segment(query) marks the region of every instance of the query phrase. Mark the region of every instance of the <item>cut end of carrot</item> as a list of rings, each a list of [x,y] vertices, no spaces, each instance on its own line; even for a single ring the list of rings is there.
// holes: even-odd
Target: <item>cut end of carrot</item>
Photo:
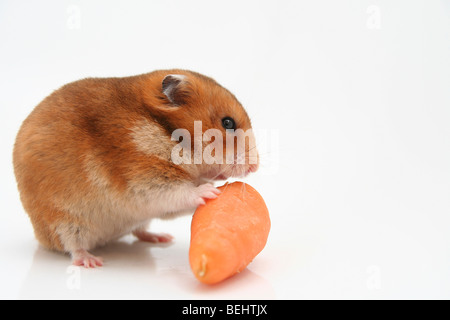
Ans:
[[[236,260],[233,248],[224,241],[216,242],[218,241],[212,239],[207,243],[197,243],[198,238],[193,240],[194,245],[190,251],[190,262],[192,270],[196,278],[201,282],[207,284],[214,284],[219,282],[230,276],[230,272],[228,270],[235,268],[231,263]],[[218,248],[224,248],[225,247],[226,253],[217,251]],[[221,257],[223,257],[226,256],[226,260],[222,261]]]
[[[204,254],[202,254],[201,257],[201,262],[200,267],[197,272],[197,276],[201,278],[202,277],[204,277],[206,273],[207,261],[207,256]]]

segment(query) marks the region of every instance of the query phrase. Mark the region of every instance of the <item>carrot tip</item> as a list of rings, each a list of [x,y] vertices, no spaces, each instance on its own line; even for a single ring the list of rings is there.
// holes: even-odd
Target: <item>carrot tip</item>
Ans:
[[[202,254],[201,259],[201,268],[202,269],[198,270],[197,274],[199,277],[203,277],[206,273],[207,258],[205,254]]]

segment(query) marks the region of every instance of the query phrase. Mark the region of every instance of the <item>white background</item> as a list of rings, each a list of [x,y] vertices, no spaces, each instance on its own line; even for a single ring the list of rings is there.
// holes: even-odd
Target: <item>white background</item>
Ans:
[[[450,298],[450,2],[442,0],[264,1],[79,1],[2,1],[0,5],[0,98],[1,196],[0,233],[0,298],[143,298],[160,299],[247,298],[288,299],[311,298]],[[272,227],[267,246],[246,271],[220,285],[209,287],[198,283],[190,272],[188,260],[190,217],[152,224],[153,230],[171,233],[177,238],[170,247],[135,242],[131,236],[93,252],[106,258],[106,266],[95,270],[73,269],[67,256],[48,252],[37,246],[29,220],[20,203],[11,164],[12,145],[21,122],[42,99],[63,84],[85,77],[125,76],[174,67],[191,69],[211,76],[235,93],[252,118],[255,130],[260,130],[261,171],[246,180],[263,195],[271,213]]]

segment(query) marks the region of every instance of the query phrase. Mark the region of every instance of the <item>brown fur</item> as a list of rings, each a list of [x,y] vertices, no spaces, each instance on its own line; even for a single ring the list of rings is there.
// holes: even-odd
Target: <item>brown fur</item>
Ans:
[[[206,168],[202,164],[195,169],[187,166],[175,166],[169,159],[171,149],[175,142],[169,141],[173,129],[186,128],[193,134],[194,120],[203,120],[203,130],[210,128],[221,128],[221,118],[232,115],[239,127],[245,130],[251,127],[250,120],[240,104],[233,95],[210,78],[187,70],[163,70],[137,76],[122,78],[89,78],[67,84],[47,97],[37,106],[23,123],[17,136],[13,156],[14,168],[21,199],[34,227],[36,237],[43,246],[60,251],[69,251],[74,249],[61,235],[69,234],[82,245],[85,232],[94,232],[93,221],[119,219],[111,216],[109,212],[101,212],[103,207],[97,204],[115,198],[118,207],[134,194],[186,181],[195,181]],[[162,81],[167,74],[179,74],[187,76],[187,82],[182,85],[177,93],[181,104],[175,107],[162,92]],[[160,134],[148,133],[159,153],[154,154],[136,146],[132,138],[144,140],[147,134],[133,129],[143,123],[153,127]],[[127,217],[121,217],[117,224],[128,223]]]

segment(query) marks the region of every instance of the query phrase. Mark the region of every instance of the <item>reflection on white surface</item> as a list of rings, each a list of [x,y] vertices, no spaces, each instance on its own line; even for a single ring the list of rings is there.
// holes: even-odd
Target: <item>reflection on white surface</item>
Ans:
[[[214,286],[210,286],[199,283],[191,273],[188,262],[187,252],[188,248],[185,244],[157,245],[140,242],[129,237],[124,238],[92,252],[102,257],[106,260],[103,268],[87,269],[70,265],[70,258],[65,255],[49,251],[40,247],[36,249],[31,267],[21,288],[19,298],[26,299],[109,299],[211,299],[228,298],[251,299],[274,299],[275,295],[272,287],[269,282],[255,273],[247,269],[234,277]]]

